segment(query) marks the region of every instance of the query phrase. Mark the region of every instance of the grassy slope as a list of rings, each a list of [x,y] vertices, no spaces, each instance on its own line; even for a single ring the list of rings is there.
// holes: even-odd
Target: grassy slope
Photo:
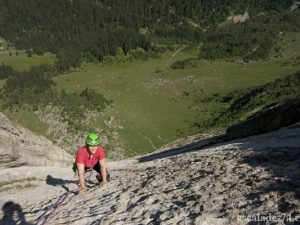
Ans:
[[[289,65],[283,67],[280,62],[273,60],[267,63],[263,62],[259,62],[243,65],[239,62],[211,61],[197,61],[193,62],[193,67],[176,70],[170,68],[171,64],[176,61],[191,57],[196,57],[196,50],[169,52],[163,55],[161,59],[145,61],[128,62],[117,64],[100,66],[88,64],[83,71],[69,73],[57,78],[58,88],[65,89],[72,91],[79,91],[87,87],[92,87],[98,90],[114,101],[114,116],[120,120],[120,125],[125,128],[120,131],[122,136],[128,143],[128,150],[135,153],[149,151],[173,140],[181,136],[184,136],[196,131],[190,130],[190,123],[194,122],[201,110],[202,119],[210,119],[214,111],[218,110],[218,105],[211,104],[201,105],[195,105],[194,101],[199,98],[209,96],[215,93],[226,93],[237,89],[257,86],[268,82],[291,73],[299,69],[297,66]],[[183,92],[188,93],[189,96],[184,96]]]
[[[43,56],[38,56],[28,57],[26,53],[23,51],[19,51],[19,53],[17,56],[13,51],[13,53],[10,57],[8,52],[0,52],[0,63],[4,63],[13,66],[15,69],[20,71],[29,69],[30,67],[34,65],[47,64],[53,64],[56,57],[54,54],[52,54],[48,53]]]
[[[42,56],[36,56],[28,57],[24,51],[18,51],[18,55],[16,55],[14,50],[12,50],[12,54],[10,57],[9,52],[5,51],[6,52],[0,52],[0,64],[2,63],[10,65],[16,70],[20,71],[29,69],[32,66],[43,64],[54,64],[55,58],[57,57],[53,54],[48,53]],[[15,112],[5,111],[4,113],[11,119],[15,121],[23,126],[28,128],[32,131],[38,134],[46,135],[48,127],[43,121],[39,120],[35,114],[28,110],[24,110],[20,112]],[[0,88],[5,84],[5,80],[0,80]]]
[[[279,47],[281,47],[283,50],[284,54],[287,59],[298,57],[300,56],[300,33],[296,33],[290,32],[289,33],[285,33],[281,34],[279,39],[274,48]]]
[[[195,104],[196,99],[208,97],[215,93],[224,94],[234,90],[261,85],[299,70],[300,65],[289,63],[282,67],[282,62],[290,62],[290,57],[294,58],[299,55],[299,45],[300,35],[292,33],[283,36],[278,45],[283,47],[287,53],[285,58],[273,58],[268,62],[257,62],[244,65],[237,61],[236,62],[193,60],[193,66],[189,66],[184,69],[173,69],[169,67],[176,61],[188,58],[197,58],[197,50],[179,48],[173,52],[167,52],[159,59],[153,59],[146,61],[137,60],[133,62],[115,63],[108,65],[86,64],[82,69],[61,75],[55,78],[58,89],[64,89],[68,91],[80,91],[87,87],[95,89],[114,101],[113,108],[103,115],[99,115],[96,123],[100,127],[107,128],[103,121],[111,116],[117,120],[120,127],[118,131],[126,144],[126,151],[130,155],[148,152],[164,144],[197,131],[191,129],[190,124],[198,120],[207,120],[212,118],[214,113],[221,107],[215,103]],[[38,133],[45,134],[48,126],[26,111],[26,119],[21,111],[9,116]],[[53,56],[27,58],[21,54],[17,56],[0,57],[0,62],[11,60],[10,64],[19,69],[26,68],[42,59],[53,63]],[[22,61],[25,67],[20,66]]]
[[[54,62],[56,58],[57,57],[53,54],[48,53],[42,56],[38,56],[28,57],[26,53],[23,51],[19,51],[17,56],[13,50],[11,57],[9,54],[10,53],[6,51],[4,52],[0,52],[0,64],[3,63],[9,65],[10,65],[16,70],[20,71],[29,69],[31,66],[43,64],[54,64]],[[5,82],[2,80],[0,80],[0,88]]]

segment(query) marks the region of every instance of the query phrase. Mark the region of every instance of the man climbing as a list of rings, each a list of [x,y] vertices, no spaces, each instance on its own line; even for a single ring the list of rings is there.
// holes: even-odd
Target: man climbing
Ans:
[[[92,132],[90,133],[89,133],[86,139],[86,146],[84,146],[78,149],[76,159],[76,164],[78,172],[79,177],[80,189],[79,194],[86,192],[85,179],[85,172],[89,169],[93,168],[95,170],[99,173],[96,177],[99,182],[100,186],[104,186],[107,182],[109,178],[109,174],[107,172],[106,166],[104,149],[101,147],[100,143],[100,139],[97,133]]]

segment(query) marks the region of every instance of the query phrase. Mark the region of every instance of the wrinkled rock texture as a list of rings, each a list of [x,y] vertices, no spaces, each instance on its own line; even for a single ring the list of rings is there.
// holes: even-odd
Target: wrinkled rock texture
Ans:
[[[14,167],[22,165],[41,166],[65,166],[70,164],[74,159],[67,153],[62,149],[56,146],[51,142],[44,137],[35,135],[28,130],[22,127],[13,124],[4,114],[0,113],[0,167]]]
[[[22,190],[22,196],[27,196],[26,201],[17,197],[16,191],[10,190],[6,192],[6,201],[2,205],[1,224],[18,223],[23,220],[24,224],[45,224],[50,225],[64,224],[77,225],[88,224],[92,225],[99,224],[185,224],[211,225],[278,224],[299,224],[300,214],[300,124],[297,123],[289,127],[273,132],[248,138],[202,147],[201,142],[207,143],[207,139],[176,148],[176,154],[162,152],[123,161],[107,163],[112,179],[106,186],[99,188],[95,178],[95,172],[90,172],[85,176],[89,187],[88,192],[82,195],[78,195],[77,179],[70,173],[66,173],[62,176],[48,174],[38,187]],[[30,201],[30,196],[37,196]],[[49,192],[44,191],[48,186]]]

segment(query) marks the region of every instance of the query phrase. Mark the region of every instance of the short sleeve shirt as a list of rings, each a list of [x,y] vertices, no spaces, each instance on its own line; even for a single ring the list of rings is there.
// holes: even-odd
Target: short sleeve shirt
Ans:
[[[95,153],[94,154],[90,154],[87,146],[82,147],[78,149],[76,159],[76,163],[80,163],[85,165],[86,168],[91,168],[95,166],[99,161],[105,159],[105,156],[104,149],[99,145]]]

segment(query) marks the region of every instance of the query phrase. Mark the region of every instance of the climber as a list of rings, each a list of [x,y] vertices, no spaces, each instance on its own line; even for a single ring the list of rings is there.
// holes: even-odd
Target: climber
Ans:
[[[105,186],[109,179],[109,173],[107,172],[105,159],[105,155],[104,150],[100,144],[100,139],[97,133],[92,132],[90,133],[89,133],[86,139],[86,146],[84,146],[78,149],[76,157],[76,168],[78,172],[80,188],[79,194],[86,192],[85,177],[85,172],[90,169],[92,168],[98,172],[99,173],[96,177],[99,182],[100,186]]]

